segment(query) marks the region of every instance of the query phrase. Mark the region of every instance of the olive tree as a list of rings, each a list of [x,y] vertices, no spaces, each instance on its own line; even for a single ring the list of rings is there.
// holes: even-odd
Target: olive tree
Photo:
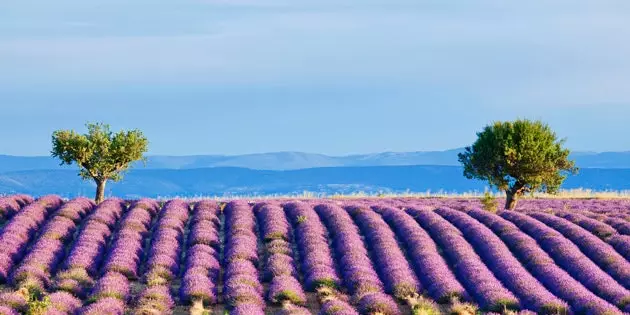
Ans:
[[[485,127],[482,131],[477,133],[477,139],[472,146],[466,147],[464,152],[458,154],[458,159],[463,165],[465,178],[487,180],[490,186],[505,191],[506,195],[505,209],[514,209],[519,197],[528,192],[542,191],[548,193],[556,193],[562,183],[569,174],[576,174],[578,170],[573,161],[569,160],[569,150],[563,147],[565,139],[558,139],[556,135],[547,124],[540,121],[522,120],[518,120],[511,122],[496,122]]]
[[[108,180],[119,181],[122,177],[122,173],[129,168],[132,162],[140,160],[145,161],[144,155],[148,147],[148,141],[139,130],[112,132],[108,124],[98,123],[89,123],[86,125],[88,130],[87,134],[79,134],[72,130],[59,130],[54,132],[52,136],[52,156],[61,159],[61,165],[76,163],[80,169],[79,175],[84,179],[93,179],[96,184],[96,192],[95,201],[100,204],[104,199],[105,186]]]

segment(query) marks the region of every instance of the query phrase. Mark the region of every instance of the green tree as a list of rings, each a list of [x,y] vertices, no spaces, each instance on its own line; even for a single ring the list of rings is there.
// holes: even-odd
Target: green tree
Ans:
[[[53,147],[51,154],[61,160],[61,165],[76,163],[80,168],[80,176],[84,179],[93,179],[97,185],[95,200],[98,204],[104,200],[105,186],[108,180],[119,181],[122,177],[122,173],[127,170],[132,162],[140,160],[145,161],[144,155],[148,147],[148,141],[140,130],[122,131],[115,133],[111,132],[109,125],[101,123],[87,123],[88,134],[79,134],[72,130],[59,130],[54,132],[52,136]]]
[[[457,155],[464,168],[464,176],[470,179],[479,179],[488,181],[490,185],[506,192],[506,209],[514,209],[519,197],[527,192],[542,191],[549,193],[556,193],[562,183],[569,174],[576,174],[578,170],[573,162],[568,158],[570,151],[563,147],[565,139],[558,139],[556,135],[547,124],[540,121],[522,120],[518,120],[511,122],[496,122],[485,127],[482,131],[477,133],[478,138],[472,146],[466,147],[463,153]]]

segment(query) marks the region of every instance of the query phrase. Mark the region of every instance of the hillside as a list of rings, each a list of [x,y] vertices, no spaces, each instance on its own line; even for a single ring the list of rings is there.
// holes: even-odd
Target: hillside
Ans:
[[[458,166],[457,154],[461,149],[443,151],[411,152],[389,152],[343,156],[331,156],[320,154],[297,152],[278,152],[242,155],[203,155],[181,156],[149,156],[146,166],[139,164],[135,166],[147,169],[189,169],[215,167],[237,167],[261,170],[291,170],[324,167],[383,166],[416,165],[433,165]],[[585,152],[574,152],[571,158],[575,159],[578,166],[582,168],[630,168],[630,151],[628,152],[605,152],[601,153]],[[0,173],[29,170],[49,170],[68,169],[68,167],[61,167],[57,160],[47,156],[35,157],[12,156],[0,155]]]

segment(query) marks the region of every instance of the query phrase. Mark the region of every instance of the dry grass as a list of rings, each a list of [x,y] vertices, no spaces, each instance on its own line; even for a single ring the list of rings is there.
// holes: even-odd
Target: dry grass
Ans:
[[[433,192],[432,191],[420,192],[388,193],[375,193],[359,192],[348,194],[330,194],[311,192],[305,192],[298,194],[282,194],[260,195],[241,195],[219,196],[199,196],[191,197],[169,196],[160,196],[156,199],[163,200],[167,200],[177,198],[193,201],[204,199],[210,199],[219,201],[240,199],[255,200],[281,200],[285,199],[289,200],[298,199],[345,199],[386,198],[416,198],[420,199],[425,198],[483,198],[485,192],[475,191],[457,193],[441,191]],[[525,195],[520,199],[630,199],[630,190],[612,191],[599,191],[580,188],[576,189],[562,190],[555,194],[537,193]],[[503,192],[492,192],[491,194],[497,198],[501,198],[505,196]]]

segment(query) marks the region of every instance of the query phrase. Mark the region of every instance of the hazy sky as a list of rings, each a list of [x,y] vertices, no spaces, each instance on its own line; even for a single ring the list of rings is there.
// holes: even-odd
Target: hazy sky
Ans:
[[[87,121],[106,121],[116,128],[141,128],[149,138],[151,154],[233,154],[276,151],[302,151],[333,154],[450,149],[470,144],[481,126],[492,121],[523,117],[547,120],[572,149],[597,151],[630,150],[630,1],[593,0],[474,1],[368,0],[210,0],[202,1],[108,0],[0,1],[0,154],[27,155],[48,154],[51,134],[54,129],[80,128]]]

